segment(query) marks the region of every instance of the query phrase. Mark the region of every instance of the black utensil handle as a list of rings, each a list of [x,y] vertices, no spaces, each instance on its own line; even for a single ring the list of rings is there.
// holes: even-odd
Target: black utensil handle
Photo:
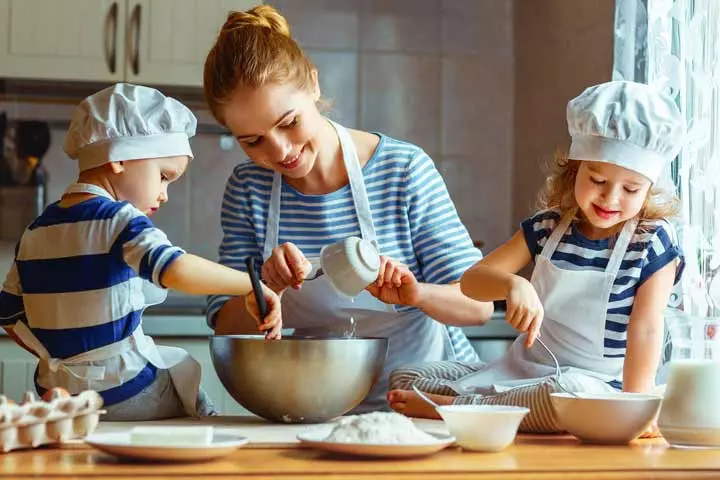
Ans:
[[[255,262],[253,257],[247,257],[245,263],[246,263],[247,271],[250,277],[256,301],[258,305],[261,317],[263,319],[268,315],[268,308],[264,296],[261,282],[255,267]]]

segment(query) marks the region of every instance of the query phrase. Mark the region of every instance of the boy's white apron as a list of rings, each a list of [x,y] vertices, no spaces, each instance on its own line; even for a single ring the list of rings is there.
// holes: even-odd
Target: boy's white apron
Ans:
[[[300,290],[287,289],[282,297],[283,321],[285,327],[295,328],[295,334],[325,337],[330,336],[344,336],[351,332],[357,337],[383,337],[388,339],[388,352],[382,375],[366,398],[355,412],[388,408],[386,397],[389,373],[398,366],[447,359],[454,360],[454,355],[447,328],[418,310],[407,312],[396,312],[393,306],[382,303],[365,290],[353,300],[337,292],[324,276],[303,284]],[[362,238],[376,242],[376,236],[364,180],[356,149],[348,130],[334,122],[330,121],[338,135]],[[277,172],[274,176],[263,255],[265,261],[278,244],[282,182],[282,176]],[[351,316],[355,322],[355,328],[350,325]]]
[[[178,395],[182,402],[186,414],[195,415],[197,398],[201,376],[200,364],[182,348],[155,345],[153,339],[144,334],[141,324],[133,331],[132,335],[118,342],[65,359],[51,358],[47,350],[27,326],[24,322],[17,322],[12,330],[18,338],[38,356],[39,360],[37,383],[42,387],[49,388],[60,386],[73,393],[89,388],[100,392],[120,385],[134,378],[145,366],[145,360],[158,368],[168,370]],[[166,291],[149,282],[144,282],[143,289],[146,307],[162,303],[168,295]],[[115,200],[107,191],[95,185],[75,183],[69,186],[65,193],[87,193]]]
[[[607,382],[622,378],[623,358],[604,358],[605,327],[610,294],[622,261],[637,225],[637,221],[631,220],[626,222],[617,239],[605,271],[562,269],[552,264],[550,260],[576,213],[572,211],[561,220],[552,233],[540,254],[536,257],[531,282],[544,306],[544,320],[541,327],[541,334],[543,341],[555,355],[563,369],[563,373],[571,375],[584,386],[586,391],[607,391],[613,389]],[[530,349],[525,348],[525,335],[520,335],[502,358],[488,364],[480,370],[451,383],[450,387],[460,395],[472,393],[489,394],[504,391],[515,386],[538,383],[548,380],[555,374],[554,363],[541,346],[535,345]]]

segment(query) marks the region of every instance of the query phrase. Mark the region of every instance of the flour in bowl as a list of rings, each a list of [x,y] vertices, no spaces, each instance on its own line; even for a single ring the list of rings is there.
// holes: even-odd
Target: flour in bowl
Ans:
[[[375,444],[412,444],[436,442],[436,438],[421,430],[406,416],[393,412],[373,412],[365,414],[348,416],[340,419],[325,441],[331,442]]]

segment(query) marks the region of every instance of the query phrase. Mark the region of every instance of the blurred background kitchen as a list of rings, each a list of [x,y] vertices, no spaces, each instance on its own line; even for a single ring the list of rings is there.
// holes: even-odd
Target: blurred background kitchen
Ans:
[[[295,37],[315,62],[324,96],[333,103],[329,116],[349,127],[380,131],[422,146],[433,158],[474,241],[487,253],[508,238],[529,212],[543,180],[542,169],[557,148],[568,144],[564,104],[588,85],[610,80],[613,66],[613,21],[615,2],[606,0],[280,0],[271,3],[287,17]],[[201,89],[203,61],[228,10],[244,10],[260,2],[243,0],[0,0],[0,112],[6,116],[0,194],[0,268],[3,278],[12,257],[15,238],[43,201],[55,202],[76,174],[76,165],[65,157],[61,148],[74,104],[103,86],[120,81],[152,85],[187,102],[200,118],[199,133],[191,142],[196,156],[187,174],[170,188],[170,201],[153,218],[173,242],[197,254],[216,260],[221,235],[219,212],[225,182],[234,165],[245,160],[242,151],[206,112]],[[162,337],[160,342],[182,345],[199,358],[211,376],[214,372],[209,363],[204,315],[205,298],[170,294],[168,301],[146,316],[146,333]],[[0,391],[29,387],[34,364],[6,339],[0,339]],[[514,335],[499,315],[490,325],[466,330],[482,358],[491,359],[503,351]],[[208,376],[202,380],[211,391],[218,379]],[[218,406],[232,412],[230,399]]]

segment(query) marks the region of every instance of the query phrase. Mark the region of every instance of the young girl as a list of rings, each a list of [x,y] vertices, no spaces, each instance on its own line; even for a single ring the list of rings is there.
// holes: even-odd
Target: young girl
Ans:
[[[627,82],[609,82],[589,88],[567,105],[567,119],[572,142],[567,160],[560,157],[557,170],[548,180],[543,197],[545,208],[523,222],[520,230],[507,242],[467,271],[461,281],[461,289],[471,298],[484,301],[505,299],[507,303],[506,320],[522,334],[503,357],[489,364],[438,363],[394,371],[388,398],[393,409],[411,416],[437,417],[410,389],[413,385],[429,393],[438,404],[496,404],[528,406],[532,410],[521,426],[524,431],[551,432],[560,430],[549,396],[559,389],[554,376],[555,366],[548,353],[534,341],[539,338],[555,354],[562,368],[562,385],[575,391],[598,392],[610,391],[643,392],[652,391],[663,344],[663,313],[673,284],[679,280],[683,264],[672,226],[665,220],[674,210],[674,201],[667,202],[653,186],[662,171],[678,153],[683,133],[682,116],[671,99],[646,85]],[[515,274],[533,260],[535,264],[531,282]]]
[[[154,89],[121,83],[87,97],[75,110],[64,148],[70,158],[79,161],[79,180],[68,187],[60,201],[52,204],[27,228],[17,246],[15,259],[0,293],[0,324],[13,339],[40,359],[34,382],[40,395],[54,387],[62,387],[74,394],[89,388],[100,392],[107,408],[107,420],[149,420],[185,415],[206,415],[215,413],[206,395],[199,389],[201,365],[180,348],[157,346],[142,332],[141,319],[144,307],[164,301],[167,287],[193,294],[222,293],[243,296],[252,290],[248,275],[184,252],[170,243],[164,233],[153,226],[149,216],[168,200],[167,186],[182,176],[192,156],[189,140],[195,133],[196,119],[186,106]],[[263,292],[272,310],[260,327],[271,339],[279,336],[280,323],[279,298],[267,287]],[[258,312],[251,295],[246,297],[251,311]]]

